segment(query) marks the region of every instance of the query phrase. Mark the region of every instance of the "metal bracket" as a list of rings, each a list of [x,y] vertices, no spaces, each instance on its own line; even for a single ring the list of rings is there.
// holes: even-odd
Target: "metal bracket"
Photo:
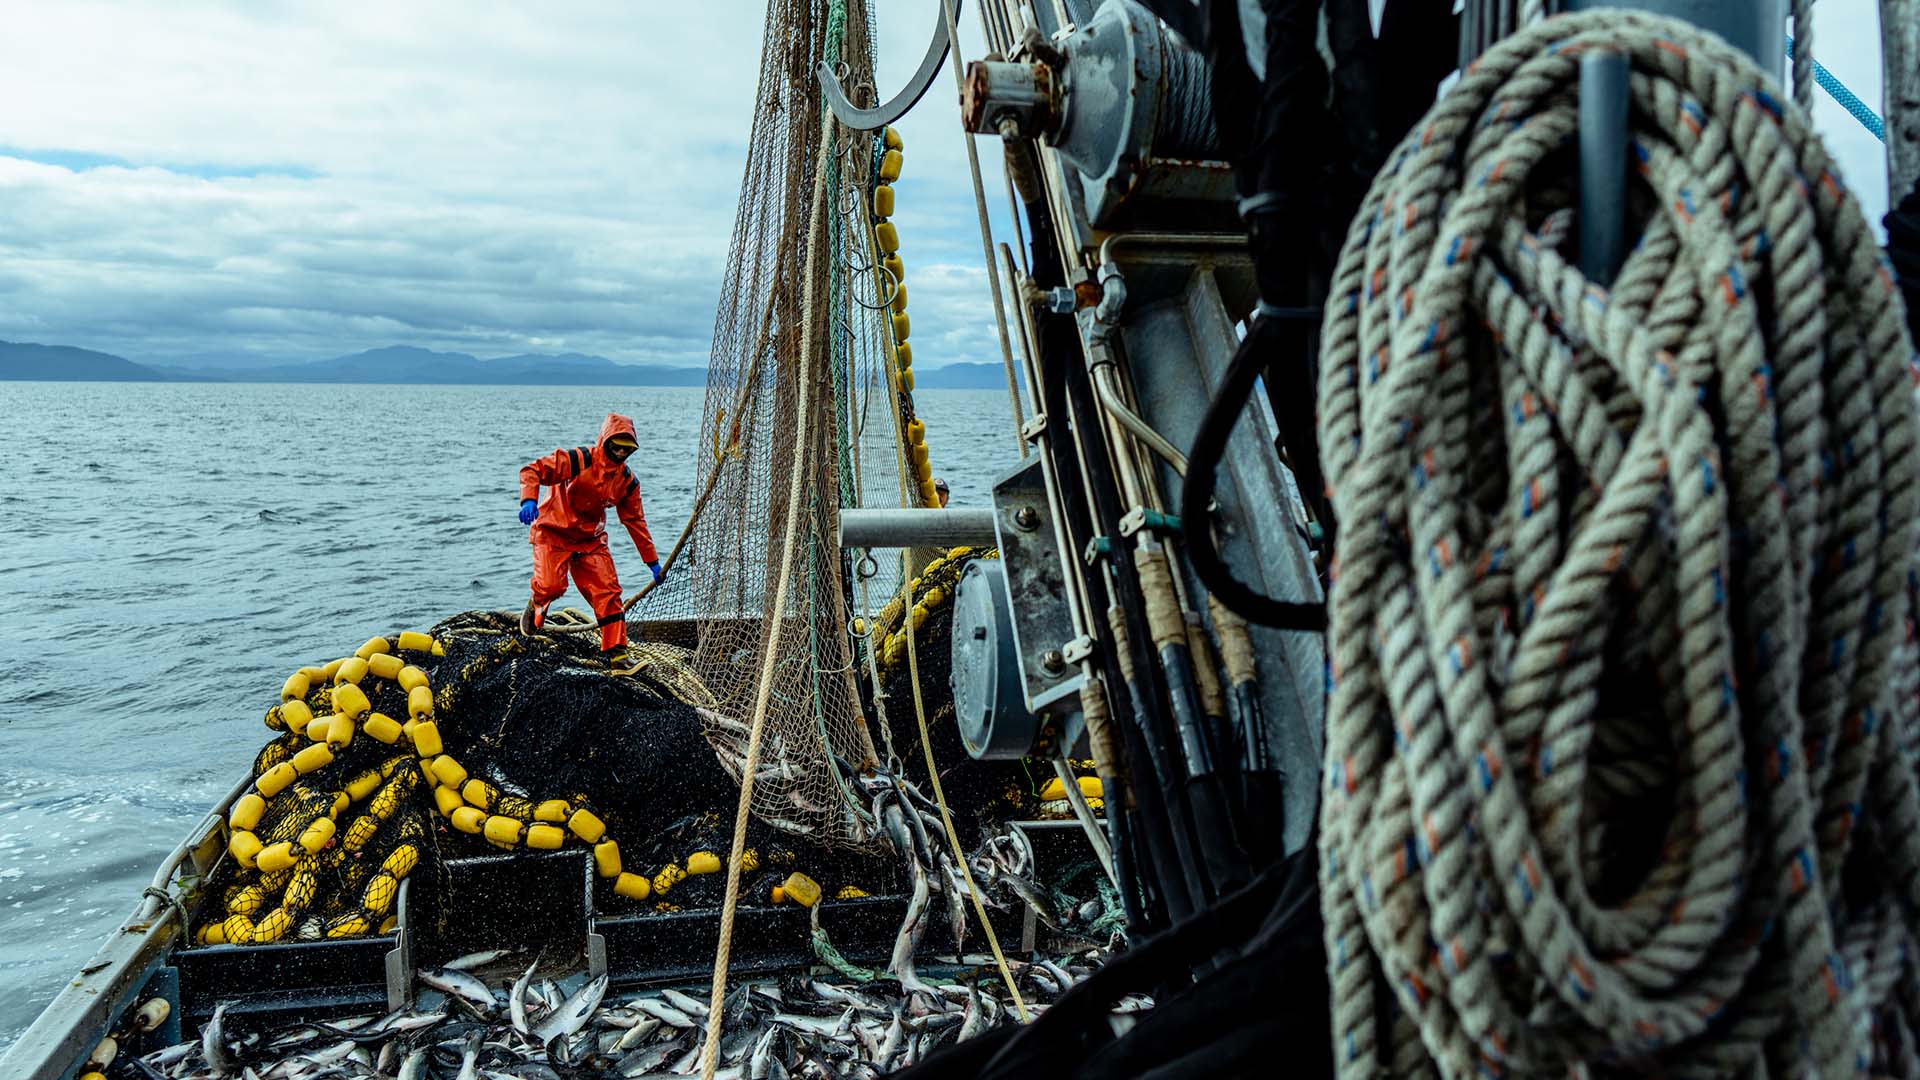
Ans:
[[[410,881],[403,877],[395,901],[396,920],[395,945],[385,954],[384,963],[388,1011],[397,1011],[407,1006],[413,1000],[414,974],[411,950],[411,934],[409,928],[409,904]]]
[[[1042,412],[1036,414],[1021,426],[1020,433],[1022,438],[1029,443],[1037,442],[1046,432],[1048,426],[1046,413]]]
[[[1017,652],[1027,707],[1038,715],[1051,705],[1077,694],[1084,679],[1079,670],[1064,663],[1058,644],[1076,637],[1062,559],[1039,456],[997,481],[994,492],[996,534],[1005,570]]]
[[[933,36],[919,66],[901,91],[882,105],[871,108],[856,107],[846,95],[838,77],[824,60],[815,68],[822,85],[823,96],[836,117],[849,128],[865,131],[876,130],[897,120],[917,104],[931,86],[946,58],[949,46],[945,7],[937,15]],[[953,15],[957,20],[963,0],[939,0],[941,5],[951,2]]]
[[[1063,658],[1069,665],[1076,665],[1087,659],[1092,655],[1096,642],[1092,636],[1083,634],[1068,642],[1062,649]]]
[[[1143,530],[1158,536],[1178,536],[1181,532],[1181,518],[1177,515],[1167,514],[1145,507],[1136,507],[1120,519],[1119,528],[1122,536],[1131,537]]]
[[[1100,559],[1110,557],[1114,551],[1114,543],[1111,537],[1102,535],[1091,538],[1084,547],[1082,554],[1083,562],[1090,567],[1096,565]]]

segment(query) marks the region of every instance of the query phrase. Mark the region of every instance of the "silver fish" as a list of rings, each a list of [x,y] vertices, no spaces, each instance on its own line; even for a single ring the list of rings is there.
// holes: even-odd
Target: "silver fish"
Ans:
[[[343,1039],[317,1050],[306,1052],[296,1056],[295,1060],[312,1065],[328,1065],[346,1059],[358,1046],[352,1039]]]
[[[490,949],[467,954],[450,961],[443,965],[445,969],[457,971],[471,971],[511,954],[512,950],[504,949]]]
[[[900,1010],[896,1008],[893,1012],[891,1021],[881,1042],[879,1050],[875,1057],[875,1064],[883,1071],[888,1069],[901,1048],[905,1033],[905,1028]]]
[[[959,1041],[964,1042],[986,1029],[986,1010],[977,993],[969,989],[969,995],[958,1036]]]
[[[680,1052],[679,1039],[675,1039],[633,1052],[618,1061],[616,1066],[624,1077],[635,1077],[654,1072],[660,1069],[669,1057]]]
[[[703,1020],[709,1013],[709,1005],[681,991],[665,987],[661,992],[663,999],[668,1003],[691,1017]]]
[[[691,1049],[686,1052],[669,1070],[673,1074],[683,1075],[688,1074],[698,1067],[705,1049],[703,1040],[697,1040]]]
[[[226,1050],[224,1024],[228,1003],[223,1002],[217,1005],[211,1019],[202,1032],[201,1046],[204,1058],[209,1068],[216,1077],[228,1076],[234,1069]]]
[[[514,984],[509,995],[509,1006],[511,1022],[515,1030],[523,1036],[529,1034],[530,1030],[525,999],[534,971],[538,964],[537,959]]]
[[[1037,885],[1020,874],[1008,872],[999,875],[998,881],[1006,886],[1033,911],[1036,917],[1051,928],[1058,929],[1059,924],[1052,902]]]
[[[695,1020],[686,1014],[661,1001],[645,998],[637,998],[632,1003],[634,1008],[671,1026],[682,1029],[689,1029],[696,1026]]]
[[[474,976],[463,972],[442,969],[420,972],[417,977],[428,986],[452,998],[464,1001],[483,1012],[490,1012],[497,1007],[497,1002],[491,989]]]
[[[821,999],[841,1005],[852,1006],[866,1012],[881,1013],[885,1011],[879,1002],[847,988],[827,983],[816,979],[809,981],[808,988]]]
[[[766,1080],[770,1075],[775,1058],[773,1051],[780,1030],[772,1025],[768,1025],[756,1041],[749,1055],[747,1072],[751,1080]]]
[[[651,1017],[644,1017],[620,1035],[613,1048],[613,1052],[623,1053],[636,1047],[649,1038],[662,1027],[664,1021]]]
[[[948,856],[943,851],[939,856],[939,863],[943,878],[943,890],[948,911],[949,925],[955,944],[956,953],[963,952],[967,928],[966,907],[963,894],[967,891],[964,881]]]
[[[417,1047],[408,1052],[402,1062],[398,1071],[398,1080],[420,1080],[425,1076],[430,1051],[429,1047]]]
[[[773,1023],[785,1026],[804,1033],[824,1038],[833,1038],[840,1029],[840,1018],[830,1018],[814,1017],[783,1013],[772,1016]]]
[[[383,1023],[381,1030],[385,1034],[404,1033],[432,1027],[444,1021],[449,1016],[445,1011],[423,1012],[402,1011]]]
[[[894,945],[888,969],[907,992],[931,990],[914,971],[913,954],[926,927],[926,916],[930,892],[926,868],[912,855],[910,844],[900,843],[907,855],[907,864],[913,876],[912,892],[906,914]],[[898,844],[903,831],[894,820],[890,820],[890,829],[895,832]],[[888,812],[889,819],[897,819],[897,808],[889,807]]]
[[[546,1046],[557,1036],[571,1036],[583,1028],[603,999],[608,983],[608,976],[603,974],[590,981],[568,998],[535,1028],[532,1036],[541,1046]]]
[[[1043,968],[1049,972],[1060,985],[1063,992],[1073,986],[1075,981],[1066,971],[1053,961],[1042,958],[1039,962]]]
[[[181,1043],[153,1052],[142,1059],[145,1063],[157,1069],[165,1069],[183,1060],[193,1052],[198,1044],[192,1043]]]
[[[477,1031],[468,1038],[462,1053],[462,1063],[458,1075],[458,1080],[478,1080],[477,1061],[482,1041],[481,1033]]]

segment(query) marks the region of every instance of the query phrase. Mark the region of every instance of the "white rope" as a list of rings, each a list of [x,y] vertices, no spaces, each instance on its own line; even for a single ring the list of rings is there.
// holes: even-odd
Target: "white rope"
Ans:
[[[1339,522],[1329,638],[1331,664],[1321,873],[1340,1075],[1590,1075],[1593,1067],[1697,1076],[1915,1074],[1915,913],[1920,894],[1920,818],[1912,759],[1898,748],[1914,736],[1911,574],[1920,497],[1910,356],[1897,296],[1865,222],[1801,110],[1742,54],[1678,22],[1604,10],[1526,27],[1480,59],[1396,150],[1353,224],[1330,291],[1319,395],[1320,441]],[[1651,217],[1611,293],[1587,283],[1567,252],[1580,54],[1597,48],[1630,58],[1636,186]]]

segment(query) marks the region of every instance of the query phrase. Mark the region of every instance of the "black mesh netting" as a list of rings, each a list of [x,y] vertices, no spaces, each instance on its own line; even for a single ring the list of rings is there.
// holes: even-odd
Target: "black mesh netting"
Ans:
[[[534,799],[583,797],[623,836],[636,838],[669,822],[705,811],[731,811],[738,791],[703,735],[699,713],[646,671],[612,678],[595,634],[559,633],[521,636],[512,619],[498,613],[467,613],[442,622],[432,631],[447,651],[432,672],[437,717],[448,748],[470,772],[510,793]]]

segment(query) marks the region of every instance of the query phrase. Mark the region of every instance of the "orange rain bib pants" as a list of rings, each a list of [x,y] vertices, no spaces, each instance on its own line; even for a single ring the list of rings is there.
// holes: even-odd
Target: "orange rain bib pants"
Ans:
[[[537,624],[543,621],[548,605],[565,593],[569,576],[589,603],[599,623],[603,651],[614,651],[628,643],[622,592],[607,541],[605,509],[612,505],[644,561],[652,564],[658,557],[645,520],[638,482],[625,464],[613,464],[604,451],[605,442],[617,435],[635,436],[632,420],[619,414],[609,414],[594,446],[559,450],[520,469],[521,499],[539,498],[538,515],[529,533],[534,555],[531,588]]]

